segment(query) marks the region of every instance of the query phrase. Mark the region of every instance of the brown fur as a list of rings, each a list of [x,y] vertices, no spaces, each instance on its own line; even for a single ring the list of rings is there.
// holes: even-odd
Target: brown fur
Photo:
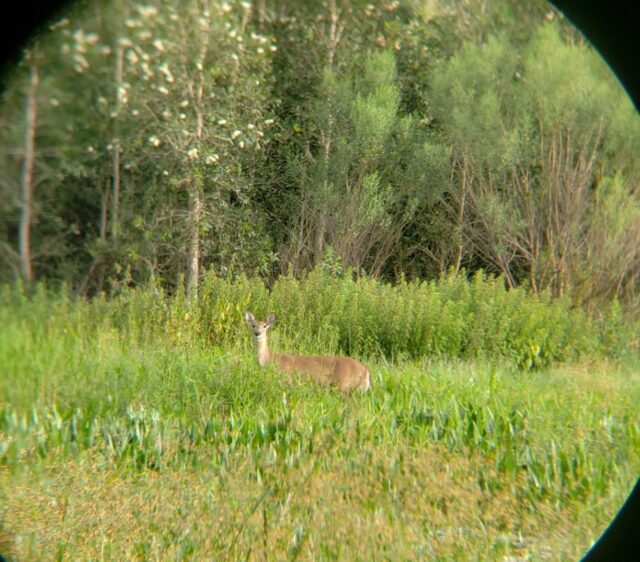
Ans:
[[[258,362],[262,367],[273,362],[282,372],[291,372],[306,375],[318,383],[335,385],[343,392],[358,390],[367,391],[370,387],[370,375],[366,367],[358,361],[352,358],[340,356],[308,356],[289,354],[275,354],[270,351],[267,341],[267,331],[275,322],[275,316],[271,313],[265,322],[256,320],[251,313],[247,311],[245,318],[253,333],[257,345],[258,355]]]

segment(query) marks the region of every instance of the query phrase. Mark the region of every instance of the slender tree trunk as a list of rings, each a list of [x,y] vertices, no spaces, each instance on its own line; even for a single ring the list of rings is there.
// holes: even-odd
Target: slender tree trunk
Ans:
[[[457,216],[457,236],[458,236],[454,266],[455,274],[459,273],[461,267],[464,249],[464,229],[466,196],[468,188],[468,165],[465,158],[465,162],[463,163],[462,182],[462,189],[459,201],[459,204]]]
[[[102,195],[101,202],[101,207],[99,229],[99,238],[102,242],[106,241],[107,231],[107,223],[109,196],[109,188],[108,183]]]
[[[33,277],[30,236],[31,232],[33,191],[33,178],[35,143],[37,116],[36,92],[39,84],[39,73],[36,64],[31,64],[30,81],[26,96],[26,125],[22,179],[22,203],[21,218],[19,228],[19,251],[22,275],[25,281],[31,282]]]
[[[121,183],[120,172],[120,156],[121,148],[119,136],[118,123],[119,116],[122,103],[122,92],[124,61],[124,49],[122,45],[118,43],[116,54],[116,71],[115,75],[116,97],[116,104],[113,142],[112,173],[111,223],[111,238],[114,242],[119,236],[119,208]]]
[[[204,195],[201,178],[195,178],[189,189],[188,198],[188,211],[189,245],[186,286],[186,297],[189,302],[197,300],[199,279],[199,271],[201,247],[200,240],[200,225],[202,220]],[[196,113],[196,126],[195,135],[199,147],[204,135],[204,115],[203,111],[205,78],[204,73],[204,65],[209,43],[209,28],[208,23],[203,30],[203,38],[196,63],[197,80],[194,88],[192,82],[188,85]]]
[[[189,191],[188,199],[189,209],[189,242],[186,287],[186,296],[188,301],[192,301],[197,299],[199,273],[200,251],[200,242],[199,227],[201,219],[202,209],[202,195],[200,186],[196,185],[192,185]]]
[[[336,49],[345,26],[339,22],[340,18],[340,12],[337,7],[335,0],[329,0],[329,35],[327,43],[327,67],[329,71],[333,71],[334,61]]]
[[[324,249],[327,223],[327,219],[324,208],[321,208],[316,221],[316,226],[314,239],[313,260],[314,266],[318,266],[322,261]]]

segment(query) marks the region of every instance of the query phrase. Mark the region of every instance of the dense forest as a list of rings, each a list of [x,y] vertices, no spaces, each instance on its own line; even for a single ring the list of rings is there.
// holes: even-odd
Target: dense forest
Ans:
[[[188,297],[194,297],[205,271],[221,276],[245,273],[272,282],[281,272],[298,276],[318,267],[334,273],[347,271],[386,280],[434,278],[450,270],[499,274],[508,287],[522,286],[592,306],[616,298],[630,303],[638,294],[640,275],[640,119],[615,77],[584,38],[549,3],[509,0],[315,1],[115,0],[80,2],[27,46],[22,59],[8,77],[0,105],[0,282],[41,280],[86,295],[154,282],[170,290],[183,283]]]

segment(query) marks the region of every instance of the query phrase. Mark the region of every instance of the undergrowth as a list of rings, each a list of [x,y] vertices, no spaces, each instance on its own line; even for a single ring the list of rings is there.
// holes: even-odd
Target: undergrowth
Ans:
[[[640,391],[633,328],[614,304],[597,320],[563,302],[517,290],[508,292],[497,278],[450,276],[435,282],[387,285],[368,279],[331,278],[316,271],[303,280],[283,277],[269,290],[258,280],[206,278],[197,301],[187,305],[183,293],[169,296],[152,287],[87,301],[39,288],[28,296],[18,288],[2,288],[0,320],[0,545],[11,560],[37,558],[40,552],[55,552],[56,559],[284,559],[467,558],[470,551],[487,560],[512,555],[543,558],[557,546],[568,560],[579,557],[609,521],[640,471]],[[349,396],[256,365],[250,334],[242,318],[245,309],[263,317],[272,310],[278,316],[271,347],[285,350],[350,353],[366,361],[374,378],[371,392]]]

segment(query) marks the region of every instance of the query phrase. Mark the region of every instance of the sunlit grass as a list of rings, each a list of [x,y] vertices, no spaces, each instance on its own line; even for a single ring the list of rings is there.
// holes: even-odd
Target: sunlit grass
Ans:
[[[137,327],[112,324],[94,313],[88,316],[81,301],[64,309],[59,302],[27,309],[23,315],[4,310],[0,338],[0,553],[18,560],[49,558],[119,560],[281,559],[356,560],[389,559],[502,559],[506,556],[575,560],[585,553],[622,504],[640,470],[640,376],[636,363],[594,359],[525,372],[508,359],[367,361],[374,378],[372,392],[345,397],[334,390],[257,367],[249,335],[235,343],[213,348],[156,334],[131,338]],[[276,345],[294,345],[282,335]]]

